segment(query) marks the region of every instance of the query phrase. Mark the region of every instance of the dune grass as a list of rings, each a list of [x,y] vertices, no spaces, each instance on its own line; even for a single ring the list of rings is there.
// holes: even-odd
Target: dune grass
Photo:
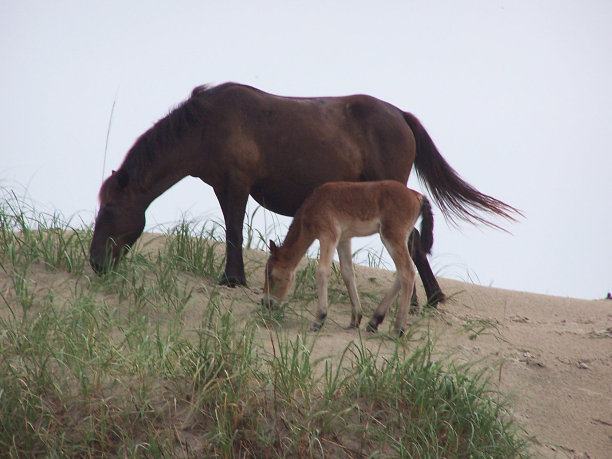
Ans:
[[[490,392],[486,373],[433,358],[434,342],[427,334],[389,340],[372,339],[364,333],[347,345],[339,359],[314,359],[317,335],[310,333],[289,334],[282,328],[293,307],[270,315],[253,304],[251,316],[245,318],[232,298],[240,292],[216,286],[224,265],[215,231],[198,229],[184,221],[170,231],[164,244],[156,251],[133,250],[113,273],[99,277],[93,274],[87,263],[92,228],[82,225],[76,228],[58,215],[45,215],[6,192],[0,202],[0,455],[4,457],[371,457],[525,457],[528,445],[525,433],[509,417],[498,394]],[[316,294],[314,265],[310,261],[299,273],[292,303],[309,302]]]

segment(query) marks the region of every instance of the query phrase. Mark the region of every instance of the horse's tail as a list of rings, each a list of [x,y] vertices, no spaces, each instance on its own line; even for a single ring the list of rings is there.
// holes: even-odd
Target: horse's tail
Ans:
[[[476,221],[503,230],[500,226],[484,218],[479,212],[491,213],[505,218],[512,221],[517,221],[515,215],[523,216],[519,210],[501,201],[480,192],[461,178],[457,172],[449,165],[439,152],[431,138],[419,120],[412,114],[404,112],[403,116],[407,123],[413,131],[416,141],[415,169],[420,180],[426,187],[446,218],[452,223],[456,223],[456,218],[468,221]]]
[[[425,196],[421,195],[421,219],[420,242],[422,251],[426,254],[429,254],[433,245],[433,230],[434,224],[433,215],[430,202]]]

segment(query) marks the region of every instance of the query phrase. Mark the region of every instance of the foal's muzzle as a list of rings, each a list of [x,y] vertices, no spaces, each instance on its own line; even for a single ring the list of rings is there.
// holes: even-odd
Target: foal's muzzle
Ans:
[[[270,309],[276,309],[278,306],[278,302],[273,298],[268,296],[265,293],[261,299],[261,305]]]

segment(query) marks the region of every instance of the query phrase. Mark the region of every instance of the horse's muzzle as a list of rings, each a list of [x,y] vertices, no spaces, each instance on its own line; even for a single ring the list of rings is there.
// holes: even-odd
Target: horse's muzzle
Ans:
[[[93,256],[90,256],[90,264],[93,270],[97,275],[101,275],[106,273],[107,272],[107,268],[106,264],[98,262]]]

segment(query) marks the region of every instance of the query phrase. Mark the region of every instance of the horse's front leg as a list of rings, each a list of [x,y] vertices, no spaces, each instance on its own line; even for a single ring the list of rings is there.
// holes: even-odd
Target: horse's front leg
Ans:
[[[224,187],[215,188],[215,192],[221,207],[224,217],[226,229],[226,262],[225,271],[220,281],[220,285],[226,285],[232,287],[239,285],[246,285],[242,250],[243,238],[243,225],[246,206],[249,194],[249,188],[231,183],[226,183]]]
[[[352,307],[351,316],[351,320],[349,328],[358,328],[362,319],[362,309],[356,286],[355,275],[353,269],[351,246],[351,240],[347,239],[339,242],[337,249],[339,258],[341,275],[347,288]]]
[[[327,316],[328,308],[328,283],[331,272],[332,261],[333,261],[334,246],[335,245],[324,239],[320,240],[320,256],[317,271],[318,303],[318,308],[315,319],[311,327],[312,331],[320,330]]]

